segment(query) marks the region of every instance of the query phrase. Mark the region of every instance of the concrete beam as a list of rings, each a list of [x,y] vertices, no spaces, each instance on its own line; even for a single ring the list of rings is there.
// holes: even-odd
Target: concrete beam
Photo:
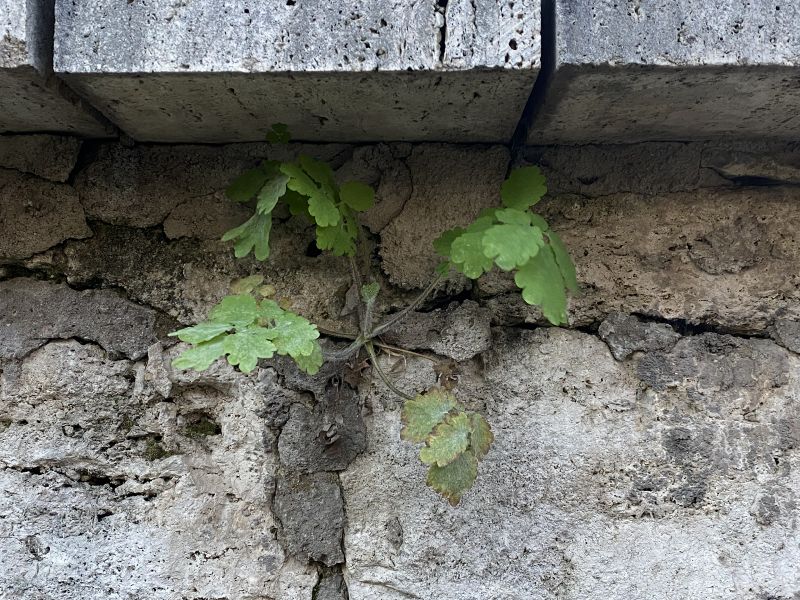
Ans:
[[[718,0],[712,4],[690,0],[641,0],[615,3],[586,0],[555,0],[553,20],[556,34],[551,49],[554,63],[550,84],[527,140],[533,144],[712,139],[729,136],[798,139],[800,132],[800,3],[780,0]]]
[[[56,0],[55,71],[136,140],[171,142],[224,142],[262,140],[272,122],[286,122],[297,139],[334,141],[417,140],[490,142],[510,139],[540,68],[540,0],[422,0],[412,3],[383,0],[360,0],[348,3],[290,0],[266,4],[247,0],[177,3],[167,0],[140,2]]]
[[[112,132],[91,108],[52,76],[53,2],[45,0],[0,0],[0,132],[61,132],[93,137],[108,137]]]

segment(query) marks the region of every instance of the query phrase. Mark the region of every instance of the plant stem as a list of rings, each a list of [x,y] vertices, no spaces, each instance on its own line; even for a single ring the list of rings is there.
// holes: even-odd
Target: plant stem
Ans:
[[[397,324],[420,305],[433,291],[442,279],[442,275],[436,275],[431,282],[411,304],[399,312],[389,317],[385,322],[378,326],[365,336],[370,340],[384,333],[389,330]]]
[[[360,349],[360,347],[364,345],[365,341],[360,336],[344,349],[330,353],[323,353],[324,359],[325,361],[340,362],[347,359]]]
[[[356,288],[357,300],[357,304],[356,302],[359,324],[363,326],[365,319],[364,309],[362,305],[361,292],[363,284],[361,276],[355,259],[353,256],[349,256],[349,261],[352,281]],[[362,329],[362,334],[366,333]]]
[[[374,349],[373,342],[367,341],[365,345],[375,371],[384,384],[394,393],[400,397],[407,400],[413,399],[413,397],[407,394],[395,386],[381,368],[378,362]]]

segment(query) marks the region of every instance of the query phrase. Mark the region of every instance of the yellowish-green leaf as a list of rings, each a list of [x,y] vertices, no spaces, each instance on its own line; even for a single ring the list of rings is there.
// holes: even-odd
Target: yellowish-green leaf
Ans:
[[[309,197],[308,204],[308,209],[315,222],[321,227],[328,227],[336,225],[340,222],[341,214],[330,196],[323,193],[318,193]]]
[[[451,248],[454,241],[466,231],[462,228],[456,227],[441,234],[433,243],[435,251],[441,256],[449,258],[451,254]]]
[[[264,279],[262,275],[255,274],[250,276],[234,280],[231,284],[230,290],[234,295],[246,294],[250,293],[262,283]]]
[[[547,191],[545,179],[539,168],[534,166],[515,169],[501,187],[501,196],[504,206],[514,209],[524,210],[536,204],[544,195]]]
[[[259,314],[258,307],[255,298],[248,294],[241,294],[224,297],[212,310],[210,314],[210,320],[214,322],[223,323],[238,327],[243,327],[252,324],[258,318]]]
[[[485,255],[482,242],[484,231],[474,233],[465,233],[461,235],[452,242],[450,258],[456,268],[465,275],[472,279],[476,279],[493,268],[493,260]]]
[[[287,191],[283,197],[283,199],[289,208],[290,214],[294,216],[301,216],[306,218],[309,220],[313,220],[308,210],[308,198],[305,196],[293,190],[287,190]]]
[[[210,340],[226,332],[232,328],[232,324],[209,321],[198,324],[192,327],[184,328],[168,334],[169,336],[176,337],[182,341],[192,344],[199,344]]]
[[[466,450],[469,445],[471,431],[472,427],[470,419],[464,412],[447,416],[443,422],[436,426],[428,438],[427,444],[420,452],[420,458],[423,463],[430,465],[436,464],[441,467],[446,466]]]
[[[256,259],[262,261],[266,259],[269,255],[269,238],[272,221],[270,214],[259,214],[257,213],[243,224],[225,233],[222,238],[222,241],[234,241],[234,254],[238,259],[246,256],[253,250]]]
[[[341,201],[352,209],[360,212],[365,211],[372,207],[374,203],[374,190],[369,186],[360,182],[346,182],[340,187],[339,192]]]
[[[247,202],[255,196],[270,176],[272,170],[261,166],[256,168],[246,171],[234,180],[226,190],[226,195],[232,200],[236,202]]]
[[[515,278],[516,285],[521,288],[524,301],[529,304],[539,306],[543,314],[552,324],[557,325],[567,323],[567,300],[563,280],[550,245],[545,245],[530,261],[517,271]]]
[[[267,329],[254,325],[238,329],[234,334],[226,336],[223,341],[223,349],[228,355],[228,362],[234,366],[238,365],[240,370],[245,373],[252,371],[256,366],[259,358],[271,358],[277,349],[270,339]]]
[[[508,271],[523,265],[539,252],[539,248],[544,244],[542,233],[539,228],[526,225],[498,224],[491,227],[484,232],[482,240],[483,252],[488,258],[492,258],[501,269]]]
[[[223,345],[226,336],[221,335],[217,337],[199,344],[185,351],[173,361],[172,365],[177,369],[193,369],[197,371],[202,371],[208,369],[215,360],[224,355],[225,351]]]
[[[567,249],[560,237],[552,231],[548,231],[547,234],[557,264],[564,280],[566,288],[575,294],[579,291],[575,267]]]
[[[497,210],[495,213],[496,219],[502,223],[517,225],[527,226],[531,225],[532,217],[533,216],[530,212],[509,208]]]
[[[470,437],[470,449],[478,460],[482,459],[487,453],[494,439],[494,437],[489,424],[483,416],[477,413],[471,413],[470,415],[472,430]]]
[[[309,356],[314,352],[319,332],[316,327],[304,318],[294,313],[285,310],[272,300],[263,300],[260,305],[259,317],[269,322],[268,335],[277,348],[277,352],[282,355],[289,355],[296,360],[301,356]]]
[[[299,368],[310,375],[316,374],[322,366],[324,359],[321,348],[318,342],[315,341],[312,353],[307,356],[301,355],[293,357]]]
[[[330,166],[326,163],[318,160],[306,155],[301,155],[298,159],[299,164],[307,174],[324,189],[326,193],[334,199],[336,185],[334,175]]]
[[[401,416],[403,426],[400,433],[401,439],[418,443],[425,441],[433,430],[456,405],[456,398],[449,392],[442,389],[434,389],[424,394],[420,394],[416,398],[406,401],[402,409]]]
[[[258,200],[256,209],[258,213],[263,214],[271,213],[281,197],[286,193],[287,189],[288,176],[282,173],[276,173],[271,179],[267,181],[257,194]]]
[[[471,452],[464,452],[456,457],[453,461],[443,467],[433,465],[429,470],[426,484],[447,499],[452,506],[456,506],[465,492],[473,486],[477,476],[477,460]]]

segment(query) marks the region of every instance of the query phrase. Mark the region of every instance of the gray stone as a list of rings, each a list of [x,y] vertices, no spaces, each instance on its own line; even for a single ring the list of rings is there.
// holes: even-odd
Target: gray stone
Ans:
[[[278,449],[282,463],[290,472],[309,473],[323,471],[337,471],[344,470],[358,454],[365,450],[366,441],[365,426],[361,417],[358,396],[347,383],[335,378],[327,386],[320,400],[311,407],[298,403],[291,406],[288,420],[282,429],[278,442]]]
[[[0,168],[12,169],[34,175],[57,182],[65,182],[69,177],[77,161],[79,151],[81,147],[81,142],[78,138],[62,136],[44,135],[9,135],[0,137]]]
[[[228,0],[212,7],[197,3],[176,4],[163,0],[147,5],[104,0],[86,5],[60,0],[56,1],[55,71],[135,139],[153,141],[209,142],[262,140],[272,122],[285,122],[298,139],[331,141],[414,140],[506,142],[513,133],[540,66],[540,0],[518,0],[513,3],[497,0],[401,3],[360,1],[345,7],[292,1],[266,8],[239,0]]]
[[[743,184],[800,184],[800,144],[794,143],[780,145],[753,142],[746,144],[731,144],[719,147],[710,147],[704,150],[702,161],[703,167],[714,171],[726,179]]]
[[[773,337],[777,343],[791,351],[796,353],[800,353],[800,322],[795,320],[777,319],[774,324],[773,329]]]
[[[3,225],[3,234],[0,238],[0,259],[22,259],[46,250],[70,238],[84,238],[90,236],[92,232],[87,226],[83,210],[74,191],[68,186],[45,181],[35,177],[0,168],[0,221]]]
[[[380,338],[388,343],[406,349],[429,350],[457,361],[464,361],[488,350],[491,344],[490,312],[473,301],[465,301],[461,304],[453,303],[445,309],[425,313],[413,312]]]
[[[685,0],[674,2],[649,0],[609,3],[557,0],[555,6],[554,72],[542,108],[530,132],[530,144],[709,139],[732,136],[796,139],[800,133],[800,93],[794,83],[800,60],[800,7],[791,2],[722,0],[712,5]]]
[[[681,336],[667,324],[644,322],[634,316],[617,313],[612,313],[600,324],[598,332],[600,337],[605,341],[614,356],[618,360],[623,360],[635,352],[660,350],[669,349]]]
[[[330,566],[344,562],[345,557],[342,548],[342,538],[345,518],[341,491],[337,475],[333,473],[315,473],[306,475],[286,475],[278,479],[273,508],[276,517],[280,523],[280,538],[287,553],[300,560],[312,560]]]
[[[347,589],[341,574],[335,573],[322,578],[316,590],[315,600],[348,600]]]
[[[1,0],[0,5],[0,132],[50,132],[54,131],[99,137],[109,137],[110,129],[97,117],[97,113],[52,76],[53,22],[53,3],[45,1]]]
[[[5,368],[0,376],[0,421],[10,424],[0,431],[0,535],[4,541],[0,561],[0,589],[10,597],[28,599],[100,600],[106,598],[153,598],[157,600],[221,598],[236,600],[279,598],[309,600],[317,578],[315,570],[286,561],[282,548],[270,533],[276,524],[268,507],[277,466],[257,412],[261,401],[247,378],[230,370],[204,374],[204,378],[175,377],[176,389],[169,402],[143,402],[132,393],[132,364],[127,360],[113,361],[97,346],[68,341],[51,343],[26,358],[15,375]],[[220,434],[199,438],[188,434],[185,424],[200,413],[220,424]],[[162,448],[160,455],[151,450],[156,443]]]
[[[76,291],[64,285],[23,278],[17,278],[0,282],[0,358],[18,358],[54,339],[76,338],[95,341],[109,352],[137,359],[145,355],[149,347],[156,339],[156,317],[154,311],[135,304],[125,299],[115,292],[108,290],[94,290]]]
[[[752,353],[754,385],[731,381],[719,408],[702,402],[682,403],[693,383],[689,379],[663,391],[641,394],[633,363],[615,361],[599,338],[585,334],[551,328],[532,331],[498,330],[483,372],[485,380],[478,388],[455,389],[480,403],[495,432],[495,444],[480,466],[476,486],[452,509],[424,485],[425,469],[417,457],[417,448],[399,440],[400,408],[374,403],[368,423],[369,449],[341,476],[347,510],[345,575],[351,600],[400,600],[404,598],[628,598],[656,600],[698,596],[719,600],[747,597],[751,588],[766,596],[791,598],[800,585],[796,564],[800,559],[792,523],[783,515],[799,478],[792,467],[796,451],[781,441],[786,421],[798,414],[793,398],[799,388],[795,358],[768,341],[759,353]],[[744,418],[736,391],[762,390],[756,417]],[[765,495],[778,498],[781,514],[768,524],[756,504]],[[736,355],[722,354],[717,370],[734,370],[743,365]],[[408,362],[420,383],[430,377],[420,362]],[[772,388],[771,375],[783,368],[783,382]],[[751,340],[736,340],[739,348],[748,348]],[[699,364],[701,370],[712,363],[708,355]],[[664,442],[682,437],[686,441],[670,445]],[[769,366],[780,355],[782,366]]]

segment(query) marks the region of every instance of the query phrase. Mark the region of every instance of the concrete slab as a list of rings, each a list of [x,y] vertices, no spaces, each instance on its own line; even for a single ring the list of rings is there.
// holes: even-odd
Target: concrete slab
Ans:
[[[55,71],[136,140],[171,142],[222,142],[262,140],[272,122],[287,122],[297,139],[335,141],[401,140],[504,141],[511,137],[534,83],[540,65],[540,0],[421,0],[412,4],[385,0],[359,0],[341,4],[311,0],[290,0],[265,6],[249,0],[222,0],[210,3],[157,0],[148,3],[99,0],[89,3],[56,0]]]
[[[64,85],[52,76],[52,55],[53,7],[52,0],[0,0],[0,132],[63,132],[95,137],[107,137],[112,131],[97,118],[97,114]]]
[[[633,0],[615,3],[586,0],[555,0],[554,69],[551,82],[528,138],[530,143],[634,142],[638,141],[712,139],[729,136],[797,139],[800,134],[800,3],[777,0],[719,0],[711,4],[694,0]]]

